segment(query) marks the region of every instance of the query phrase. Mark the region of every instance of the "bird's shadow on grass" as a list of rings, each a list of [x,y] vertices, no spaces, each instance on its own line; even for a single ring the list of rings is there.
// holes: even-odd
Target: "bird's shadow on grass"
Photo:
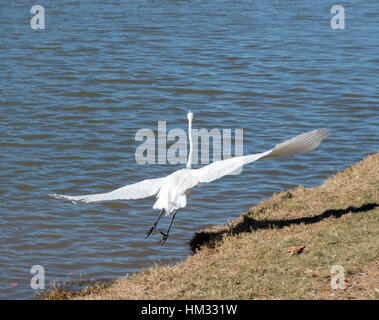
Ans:
[[[368,211],[372,210],[378,206],[379,204],[375,203],[369,203],[358,207],[350,206],[345,209],[329,209],[318,215],[309,217],[304,217],[293,219],[271,220],[256,220],[244,214],[242,218],[243,220],[237,224],[220,231],[204,231],[196,232],[189,245],[193,253],[200,249],[204,245],[211,247],[215,246],[218,242],[222,240],[224,234],[233,235],[237,235],[241,233],[252,232],[259,229],[283,228],[291,225],[308,224],[316,223],[330,217],[339,218],[342,216],[351,212],[356,213]]]

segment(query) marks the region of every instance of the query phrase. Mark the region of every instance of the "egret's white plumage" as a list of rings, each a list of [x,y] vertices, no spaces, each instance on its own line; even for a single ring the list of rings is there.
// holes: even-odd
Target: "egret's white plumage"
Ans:
[[[144,198],[156,195],[157,200],[152,208],[159,209],[167,215],[175,215],[178,210],[185,207],[192,188],[199,186],[203,183],[208,183],[227,175],[240,173],[243,166],[258,160],[286,157],[305,153],[314,149],[331,133],[325,129],[314,130],[297,136],[282,143],[278,144],[272,149],[262,153],[231,158],[224,160],[217,161],[198,169],[191,169],[193,152],[192,129],[192,124],[193,114],[189,111],[188,116],[189,126],[188,130],[190,145],[190,152],[186,168],[178,170],[167,176],[162,178],[144,180],[115,190],[107,193],[77,196],[72,196],[53,194],[52,197],[69,200],[75,203],[78,202],[88,203],[112,200],[126,200]],[[152,229],[155,230],[156,221]],[[163,242],[167,239],[168,232],[166,236]]]

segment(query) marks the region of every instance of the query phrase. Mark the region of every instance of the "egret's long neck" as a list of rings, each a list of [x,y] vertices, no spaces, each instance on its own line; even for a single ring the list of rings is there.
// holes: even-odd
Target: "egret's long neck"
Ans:
[[[191,169],[193,153],[193,145],[192,128],[192,117],[191,115],[188,119],[189,123],[188,124],[188,134],[190,145],[190,149],[188,158],[186,166],[187,169]]]

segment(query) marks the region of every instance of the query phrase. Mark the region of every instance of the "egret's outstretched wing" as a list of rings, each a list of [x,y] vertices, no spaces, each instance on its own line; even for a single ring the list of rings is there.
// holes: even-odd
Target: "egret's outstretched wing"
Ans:
[[[143,198],[149,197],[157,194],[165,178],[159,178],[155,179],[149,179],[129,185],[120,188],[110,192],[106,193],[92,194],[90,195],[72,196],[53,194],[49,196],[59,199],[64,199],[69,200],[73,202],[81,202],[85,203],[105,201],[112,200],[127,200]]]
[[[208,183],[227,175],[235,174],[239,174],[244,165],[251,162],[255,161],[267,155],[271,150],[270,151],[258,154],[251,155],[247,156],[234,157],[229,159],[217,161],[210,164],[201,168],[192,170],[192,172],[197,178],[199,182],[204,183]]]
[[[302,134],[277,145],[272,149],[262,153],[250,155],[231,158],[230,159],[217,161],[201,168],[192,170],[193,174],[197,177],[198,182],[205,182],[209,183],[226,175],[235,174],[239,174],[243,166],[252,162],[259,160],[281,157],[286,157],[299,154],[303,154],[316,148],[330,133],[327,129],[319,129]]]
[[[262,158],[260,159],[266,159],[282,157],[286,157],[294,155],[302,154],[308,152],[317,148],[324,139],[330,135],[330,131],[325,129],[318,129],[302,134],[278,144],[272,149],[270,153]]]

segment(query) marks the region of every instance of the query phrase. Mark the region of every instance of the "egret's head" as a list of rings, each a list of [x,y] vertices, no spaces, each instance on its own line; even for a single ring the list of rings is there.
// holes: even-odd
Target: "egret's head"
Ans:
[[[191,122],[192,122],[193,118],[193,114],[190,109],[187,115],[188,121]]]

